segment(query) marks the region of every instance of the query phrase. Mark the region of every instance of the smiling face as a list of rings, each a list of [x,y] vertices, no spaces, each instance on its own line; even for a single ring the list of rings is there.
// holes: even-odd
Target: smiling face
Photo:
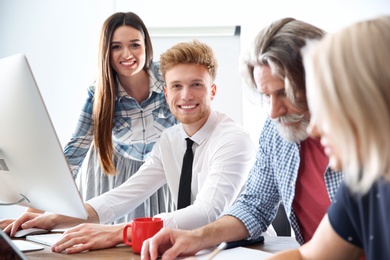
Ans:
[[[296,108],[286,96],[285,85],[284,81],[273,75],[270,67],[266,65],[258,65],[254,67],[253,75],[258,91],[264,96],[268,114],[275,123],[281,136],[288,141],[295,142],[301,141],[307,138],[308,136],[306,129],[309,123],[310,115],[307,110],[303,111]]]
[[[130,26],[120,26],[114,31],[110,45],[111,64],[112,68],[116,71],[119,78],[132,76],[142,70],[145,64],[145,46],[144,39],[140,31]]]
[[[191,136],[203,126],[209,116],[211,109],[211,102],[214,98],[216,93],[216,87],[206,67],[201,65],[193,64],[177,64],[167,71],[165,75],[165,79],[166,85],[164,89],[164,92],[172,114],[183,124],[183,127],[189,136]]]

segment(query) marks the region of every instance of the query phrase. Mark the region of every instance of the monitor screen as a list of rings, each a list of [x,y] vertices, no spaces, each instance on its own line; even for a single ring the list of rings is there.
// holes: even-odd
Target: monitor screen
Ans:
[[[0,60],[0,205],[16,204],[54,213],[86,219],[87,215],[84,205],[67,162],[41,95],[25,55],[17,54]]]

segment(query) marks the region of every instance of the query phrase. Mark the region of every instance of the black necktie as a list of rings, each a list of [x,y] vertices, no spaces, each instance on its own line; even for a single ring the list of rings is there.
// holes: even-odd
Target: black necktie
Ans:
[[[183,158],[183,161],[181,174],[179,187],[178,200],[178,204],[177,209],[185,208],[191,204],[191,189],[192,173],[193,157],[192,146],[194,142],[190,138],[186,138],[187,146],[187,148]]]

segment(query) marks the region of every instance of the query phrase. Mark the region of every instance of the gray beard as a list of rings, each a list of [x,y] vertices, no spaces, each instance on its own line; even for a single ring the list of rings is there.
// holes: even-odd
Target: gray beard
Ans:
[[[277,127],[277,129],[282,138],[290,142],[299,142],[304,140],[308,138],[309,134],[307,132],[307,128],[309,124],[309,120],[305,119],[303,116],[299,115],[286,115],[288,116],[281,117],[273,120]],[[294,123],[299,122],[299,125],[290,126],[286,126],[281,123],[283,122],[287,122]]]

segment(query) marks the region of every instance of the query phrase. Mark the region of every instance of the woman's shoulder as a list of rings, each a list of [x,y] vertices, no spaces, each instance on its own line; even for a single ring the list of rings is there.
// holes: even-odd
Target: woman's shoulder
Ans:
[[[97,84],[96,81],[94,82],[88,86],[87,90],[89,91],[87,92],[95,93],[96,85]]]
[[[156,61],[157,62],[153,62],[150,68],[150,71],[156,79],[160,81],[164,81],[163,78],[162,73],[160,69],[160,63]]]
[[[153,62],[152,65],[149,70],[149,74],[152,81],[153,88],[153,92],[154,91],[158,93],[163,93],[163,89],[165,85],[165,82],[163,78],[162,74],[160,70],[160,66],[159,62]]]

